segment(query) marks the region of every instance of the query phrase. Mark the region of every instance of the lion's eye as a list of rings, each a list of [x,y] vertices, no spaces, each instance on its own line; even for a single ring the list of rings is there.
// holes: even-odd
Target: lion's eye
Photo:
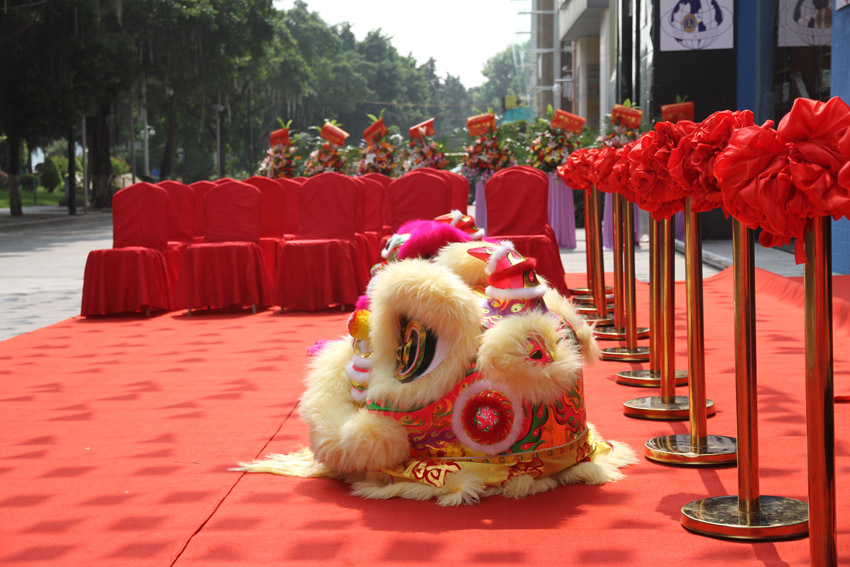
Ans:
[[[526,339],[526,355],[532,362],[545,364],[553,361],[553,357],[552,355],[545,345],[545,341],[541,337],[535,336],[531,336]]]
[[[409,383],[427,374],[439,365],[445,357],[447,349],[435,332],[419,321],[402,316],[399,320],[400,337],[396,355],[397,360],[396,379],[403,383]]]

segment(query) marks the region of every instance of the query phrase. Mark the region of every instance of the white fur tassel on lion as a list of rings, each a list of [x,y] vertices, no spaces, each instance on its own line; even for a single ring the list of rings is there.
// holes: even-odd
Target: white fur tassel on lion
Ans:
[[[592,331],[567,300],[549,288],[536,276],[534,260],[519,255],[510,242],[461,241],[445,245],[429,257],[394,258],[377,268],[368,292],[368,309],[357,309],[349,320],[349,337],[326,343],[311,359],[299,411],[310,430],[310,449],[241,464],[238,470],[310,477],[335,477],[352,483],[354,494],[368,498],[436,499],[440,505],[472,504],[487,494],[521,498],[571,483],[601,484],[624,477],[619,468],[638,461],[628,445],[604,441],[586,419],[581,368],[599,357]]]

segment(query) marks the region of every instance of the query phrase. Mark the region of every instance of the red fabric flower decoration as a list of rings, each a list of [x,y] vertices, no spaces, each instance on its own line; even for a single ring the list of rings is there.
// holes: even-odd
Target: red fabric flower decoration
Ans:
[[[557,168],[557,172],[566,185],[575,190],[586,190],[590,189],[593,182],[591,179],[592,174],[593,162],[590,158],[593,150],[585,148],[573,152],[567,157],[566,162]]]
[[[679,191],[675,190],[669,176],[668,163],[672,149],[676,147],[680,136],[694,129],[694,122],[682,121],[680,123],[660,122],[655,125],[655,130],[648,132],[638,139],[628,156],[630,172],[634,189],[635,204],[649,212],[655,220],[667,219],[684,208],[684,201]]]
[[[618,148],[606,146],[604,146],[595,150],[591,157],[592,161],[591,176],[592,182],[596,184],[597,188],[605,192],[612,192],[609,183],[609,177],[618,158],[617,152]]]
[[[848,190],[850,190],[850,130],[849,128],[839,143],[839,148],[842,153],[848,160],[839,172],[838,181],[839,185]]]
[[[826,103],[802,98],[796,100],[791,110],[782,120],[777,128],[750,126],[734,132],[726,149],[716,159],[714,172],[720,186],[724,206],[729,213],[749,228],[761,227],[760,243],[766,246],[774,246],[797,238],[797,263],[805,261],[803,238],[808,218],[831,215],[836,219],[850,214],[850,189],[837,183],[840,171],[849,157],[840,145],[850,126],[850,107],[836,96]]]
[[[722,197],[714,173],[714,165],[717,155],[725,149],[733,132],[741,128],[754,125],[753,113],[749,110],[741,111],[732,111],[727,110],[714,113],[695,126],[691,132],[683,136],[671,153],[668,164],[671,179],[678,185],[684,197],[691,197],[691,204],[693,212],[702,212],[711,210],[721,205]]]
[[[616,159],[612,166],[611,171],[607,179],[607,188],[609,192],[621,194],[630,202],[635,202],[636,197],[631,182],[629,162],[629,155],[636,142],[634,141],[616,149]]]

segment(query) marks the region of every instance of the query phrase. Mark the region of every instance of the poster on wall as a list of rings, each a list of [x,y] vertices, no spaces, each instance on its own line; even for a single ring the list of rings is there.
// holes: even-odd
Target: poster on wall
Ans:
[[[711,50],[722,49],[730,49],[734,47],[734,0],[660,0],[661,51]]]
[[[777,42],[778,47],[810,46],[829,45],[831,41],[832,21],[832,8],[830,0],[779,0],[778,8],[779,12]]]

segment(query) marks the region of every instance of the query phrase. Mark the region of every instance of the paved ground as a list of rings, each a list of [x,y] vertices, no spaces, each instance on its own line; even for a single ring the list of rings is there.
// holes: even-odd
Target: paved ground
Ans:
[[[85,263],[89,250],[111,247],[111,213],[91,212],[70,216],[61,207],[24,207],[24,217],[11,217],[8,210],[0,211],[0,340],[29,332],[79,314]],[[803,276],[802,266],[795,265],[793,254],[756,245],[756,266],[786,276]],[[708,277],[731,264],[732,250],[731,241],[704,241],[704,277]],[[585,272],[586,264],[584,232],[580,229],[577,235],[578,247],[574,250],[562,249],[562,259],[567,273]],[[648,243],[642,243],[635,253],[636,277],[642,281],[648,281]],[[685,280],[684,256],[679,252],[675,260],[677,280]],[[612,264],[612,251],[605,251],[605,262],[609,271]],[[579,285],[584,282],[567,282],[571,285]]]

